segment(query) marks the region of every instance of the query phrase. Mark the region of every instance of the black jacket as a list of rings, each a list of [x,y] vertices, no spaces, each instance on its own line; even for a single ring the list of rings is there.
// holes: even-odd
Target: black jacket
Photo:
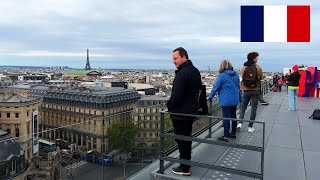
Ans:
[[[299,81],[301,76],[299,72],[296,71],[294,72],[288,76],[287,80],[288,82],[288,86],[299,86]]]
[[[193,66],[192,62],[189,60],[177,68],[179,69],[175,71],[176,75],[173,82],[172,93],[170,98],[168,102],[167,103],[168,111],[174,113],[192,114],[196,114],[198,109],[198,97],[199,91],[201,87],[201,76],[199,70],[195,67]],[[172,119],[176,116],[171,116]]]

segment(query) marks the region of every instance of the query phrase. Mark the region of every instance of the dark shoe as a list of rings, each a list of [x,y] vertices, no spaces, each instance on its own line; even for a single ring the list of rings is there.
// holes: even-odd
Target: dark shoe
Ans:
[[[172,168],[172,172],[175,174],[185,176],[190,176],[191,174],[189,170],[182,170],[184,169],[180,166]]]
[[[236,135],[232,133],[230,134],[229,134],[228,138],[236,139]]]
[[[269,103],[264,101],[261,101],[261,105],[269,105]]]
[[[218,138],[219,141],[228,142],[228,138],[224,136]]]

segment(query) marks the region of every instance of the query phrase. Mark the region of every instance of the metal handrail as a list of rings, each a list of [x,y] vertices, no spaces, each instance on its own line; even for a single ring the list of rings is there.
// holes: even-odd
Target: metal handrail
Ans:
[[[236,174],[253,178],[261,179],[263,180],[264,161],[265,141],[265,122],[256,121],[250,120],[239,119],[229,118],[224,118],[213,116],[196,115],[176,113],[165,112],[161,112],[160,131],[160,156],[159,154],[160,166],[158,173],[163,174],[164,170],[164,161],[168,161],[172,162],[181,163],[189,165],[194,166],[211,169],[212,170],[216,170]],[[209,120],[209,125],[211,125],[212,120],[215,119],[221,120],[221,119],[234,121],[245,122],[250,122],[260,124],[262,124],[263,130],[263,134],[262,145],[261,147],[257,146],[237,144],[222,142],[216,140],[204,139],[196,137],[185,136],[168,133],[164,132],[164,114],[168,114],[200,118],[205,118]],[[251,172],[242,170],[233,169],[215,165],[207,164],[196,162],[189,160],[179,159],[166,156],[164,150],[164,138],[168,137],[176,139],[196,142],[222,146],[249,150],[252,151],[256,151],[261,153],[261,158],[260,167],[261,165],[260,173]],[[209,129],[209,135],[211,136],[210,132],[211,126]]]
[[[177,163],[181,163],[194,166],[206,168],[219,171],[223,171],[228,173],[232,173],[240,175],[259,179],[263,180],[264,168],[264,162],[265,140],[265,122],[254,121],[250,120],[227,118],[212,116],[213,112],[214,111],[222,108],[216,107],[217,109],[214,109],[211,101],[209,104],[209,113],[211,116],[205,116],[186,114],[177,113],[161,112],[160,131],[160,153],[159,157],[160,163],[160,168],[157,172],[163,174],[164,170],[164,161],[174,162]],[[196,138],[196,136],[191,137],[187,136],[176,135],[172,134],[172,129],[165,131],[164,128],[164,114],[180,115],[199,118],[204,118],[208,119],[209,125],[203,128],[201,132],[204,130],[208,129],[209,133],[205,138],[211,138],[212,132],[212,128],[215,124],[213,122],[214,118],[219,121],[223,119],[226,120],[245,122],[249,122],[258,123],[262,124],[263,128],[263,134],[262,145],[261,147],[257,146],[234,144],[212,140]],[[169,138],[185,140],[215,145],[244,149],[260,152],[261,154],[260,170],[260,174],[258,173],[251,172],[240,170],[233,169],[224,167],[207,164],[186,160],[169,157],[168,156],[172,151],[177,149],[177,145],[173,147],[168,151],[164,152],[164,139],[165,137]],[[271,91],[269,85],[270,81],[266,80],[261,80],[261,94],[264,95]]]

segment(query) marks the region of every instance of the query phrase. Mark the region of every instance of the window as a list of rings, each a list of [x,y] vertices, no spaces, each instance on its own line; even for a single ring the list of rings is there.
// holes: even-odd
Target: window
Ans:
[[[19,118],[19,113],[15,113],[15,118]]]
[[[14,174],[16,169],[16,160],[12,160],[11,163],[10,168],[10,172],[9,170],[10,174]]]
[[[17,124],[15,124],[15,133],[16,137],[19,137],[19,125]]]
[[[7,118],[10,118],[10,113],[7,113]]]
[[[0,119],[1,117],[1,112],[0,114]]]
[[[143,137],[146,137],[147,135],[147,133],[143,133]]]
[[[158,133],[155,133],[156,138],[158,138],[159,134],[158,136]]]
[[[149,132],[149,136],[151,139],[153,134],[151,132],[150,134]]]
[[[93,149],[96,149],[96,142],[97,140],[94,136],[93,141]]]

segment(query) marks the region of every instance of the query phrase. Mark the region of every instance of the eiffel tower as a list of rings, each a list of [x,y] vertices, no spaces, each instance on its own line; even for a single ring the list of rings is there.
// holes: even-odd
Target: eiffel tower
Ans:
[[[91,70],[89,59],[89,51],[87,48],[87,60],[85,68],[85,70]]]

